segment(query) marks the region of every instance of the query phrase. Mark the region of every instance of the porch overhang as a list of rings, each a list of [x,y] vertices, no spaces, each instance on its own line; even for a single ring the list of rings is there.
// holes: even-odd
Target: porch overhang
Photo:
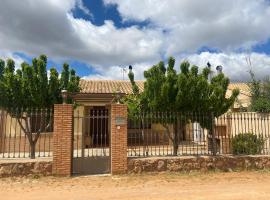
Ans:
[[[78,94],[73,94],[72,97],[76,103],[81,104],[86,106],[89,105],[94,106],[92,105],[101,106],[108,105],[112,103],[115,97],[115,93],[76,93]],[[126,95],[125,93],[120,93],[121,98],[122,97]]]

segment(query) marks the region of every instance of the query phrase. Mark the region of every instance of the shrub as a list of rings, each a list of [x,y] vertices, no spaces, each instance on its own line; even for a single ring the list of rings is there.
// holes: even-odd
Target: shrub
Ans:
[[[257,99],[252,102],[251,109],[256,112],[266,113],[270,112],[270,103],[269,99],[261,97]]]
[[[236,155],[243,154],[253,155],[256,154],[260,154],[260,153],[263,148],[264,142],[263,138],[252,133],[241,133],[233,138],[232,140],[233,154],[238,154]]]

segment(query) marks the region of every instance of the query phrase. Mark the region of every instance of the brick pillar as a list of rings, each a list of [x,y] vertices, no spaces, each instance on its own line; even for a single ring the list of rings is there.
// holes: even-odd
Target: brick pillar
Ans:
[[[111,107],[111,160],[111,173],[113,174],[117,174],[126,173],[127,171],[127,106],[122,104],[112,104]]]
[[[70,176],[72,173],[72,168],[73,146],[73,109],[72,105],[68,104],[55,104],[54,107],[54,122],[53,145],[53,175]]]

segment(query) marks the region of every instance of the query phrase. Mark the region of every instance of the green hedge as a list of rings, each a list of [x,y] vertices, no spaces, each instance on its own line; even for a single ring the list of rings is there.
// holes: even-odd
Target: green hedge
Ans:
[[[233,154],[239,155],[243,154],[247,155],[251,155],[260,154],[262,149],[263,149],[264,143],[264,142],[263,138],[252,133],[241,133],[233,138],[232,140]]]

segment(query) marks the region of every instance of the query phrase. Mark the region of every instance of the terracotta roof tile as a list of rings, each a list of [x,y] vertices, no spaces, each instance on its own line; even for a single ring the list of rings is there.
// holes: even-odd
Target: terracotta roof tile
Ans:
[[[252,96],[251,95],[250,89],[248,83],[230,83],[228,87],[228,90],[238,89],[237,88],[240,90],[240,94],[248,96]]]
[[[90,94],[112,94],[116,92],[118,89],[122,93],[127,94],[131,94],[132,92],[132,87],[130,81],[126,80],[86,80],[82,79],[80,82],[81,90],[82,88],[81,93]],[[228,87],[228,89],[226,93],[226,97],[228,98],[232,95],[232,90],[237,88],[241,91],[238,97],[238,101],[236,102],[234,107],[239,107],[240,104],[245,107],[248,107],[250,104],[250,98],[251,96],[249,87],[247,83],[231,83]],[[137,84],[141,92],[143,91],[144,87],[144,81],[136,81]]]
[[[130,81],[126,80],[86,80],[82,79],[80,82],[81,90],[82,88],[81,93],[91,93],[95,94],[100,93],[98,94],[115,93],[118,89],[121,93],[130,94],[132,93],[132,87]],[[142,90],[143,92],[144,81],[136,81],[137,84],[141,92]]]
[[[88,80],[82,79],[80,83],[81,89],[81,93],[97,93],[101,94],[112,93],[117,92],[115,91],[120,90],[121,93],[130,94],[132,93],[132,88],[131,84],[129,80]],[[242,95],[251,96],[248,84],[246,83],[230,83],[229,87],[228,88],[228,93],[231,93],[232,90],[237,88],[240,90],[240,94]],[[137,84],[141,92],[142,90],[143,92],[144,85],[144,81],[136,81]]]

